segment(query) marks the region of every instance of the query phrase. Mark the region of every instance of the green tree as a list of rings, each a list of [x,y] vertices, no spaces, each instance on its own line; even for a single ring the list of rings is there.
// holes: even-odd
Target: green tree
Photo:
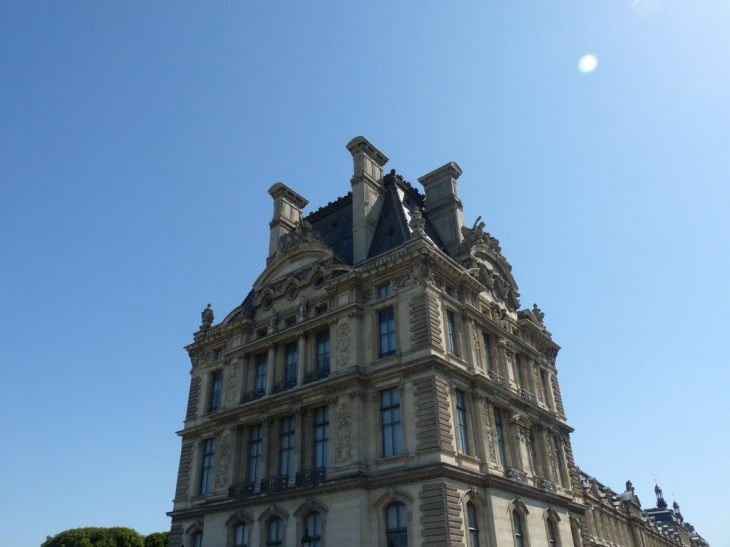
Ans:
[[[159,532],[153,533],[145,537],[144,547],[169,547],[169,531],[167,532]]]
[[[123,527],[111,527],[107,528],[99,527],[87,527],[67,530],[60,533],[52,537],[48,537],[41,547],[145,547],[145,537],[132,529]]]

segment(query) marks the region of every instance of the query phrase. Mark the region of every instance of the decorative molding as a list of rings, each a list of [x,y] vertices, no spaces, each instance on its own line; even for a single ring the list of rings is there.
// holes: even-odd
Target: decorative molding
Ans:
[[[219,453],[216,477],[216,487],[225,487],[229,482],[229,475],[228,471],[231,453],[231,435],[226,435],[221,438],[220,445],[218,452]]]
[[[350,360],[351,338],[351,326],[349,322],[346,321],[339,324],[337,328],[337,355],[338,365],[348,365]]]
[[[352,457],[352,412],[349,404],[343,404],[338,407],[337,426],[336,457],[338,463],[349,461]]]
[[[228,375],[227,387],[226,396],[226,402],[229,403],[233,402],[235,398],[237,385],[238,381],[238,371],[239,365],[235,363],[231,368]]]

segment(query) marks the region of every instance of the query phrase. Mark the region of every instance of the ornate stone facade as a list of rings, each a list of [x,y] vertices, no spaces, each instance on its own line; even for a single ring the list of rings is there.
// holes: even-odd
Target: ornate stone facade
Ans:
[[[557,378],[556,358],[560,349],[547,329],[541,308],[520,309],[518,286],[497,239],[487,233],[481,218],[465,226],[457,181],[462,171],[453,161],[420,178],[424,194],[395,172],[382,175],[387,158],[362,136],[347,145],[355,165],[349,194],[306,216],[307,200],[281,182],[268,190],[274,203],[265,268],[241,303],[217,324],[211,304],[201,314],[202,323],[189,347],[191,381],[172,517],[171,546],[233,547],[238,533],[248,546],[298,546],[307,534],[317,546],[388,547],[392,545],[514,547],[520,534],[525,545],[659,547],[667,545],[703,545],[699,536],[672,509],[642,512],[632,493],[616,494],[578,471],[573,461],[570,437]]]

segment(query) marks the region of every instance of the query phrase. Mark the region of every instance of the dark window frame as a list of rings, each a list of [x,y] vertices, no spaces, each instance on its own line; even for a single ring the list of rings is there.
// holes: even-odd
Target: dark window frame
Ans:
[[[395,354],[397,346],[394,309],[391,305],[391,307],[378,311],[379,354],[379,358],[383,358]]]

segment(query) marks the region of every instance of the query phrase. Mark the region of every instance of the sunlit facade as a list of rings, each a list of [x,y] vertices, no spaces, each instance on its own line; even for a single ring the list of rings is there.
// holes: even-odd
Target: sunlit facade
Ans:
[[[636,547],[692,544],[691,535],[667,530],[643,536],[632,531],[659,527],[629,499],[617,509],[628,533],[607,539],[615,527],[598,527],[592,516],[596,485],[576,467],[557,377],[556,360],[559,348],[546,328],[539,307],[521,309],[517,285],[498,241],[485,231],[483,221],[465,225],[458,190],[459,166],[451,162],[419,178],[423,193],[394,172],[383,175],[387,157],[360,136],[346,145],[355,165],[348,194],[309,214],[303,213],[308,201],[281,182],[268,189],[274,203],[266,265],[243,302],[216,324],[211,305],[202,312],[202,325],[187,348],[192,364],[190,388],[172,519],[171,547],[358,546],[376,547],[437,546],[494,547],[622,545]]]

